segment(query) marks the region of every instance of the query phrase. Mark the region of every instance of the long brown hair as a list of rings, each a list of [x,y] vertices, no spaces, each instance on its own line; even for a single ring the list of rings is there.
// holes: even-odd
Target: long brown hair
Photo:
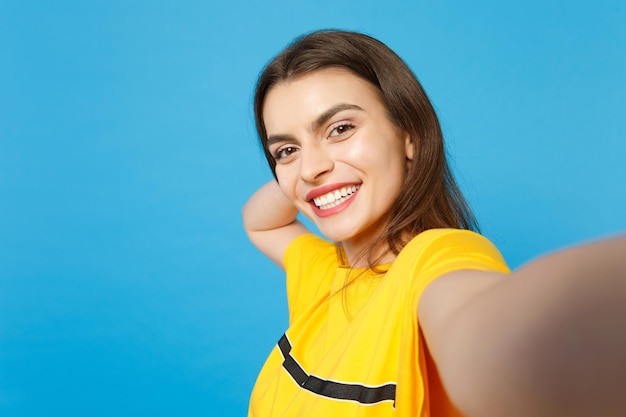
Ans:
[[[336,30],[322,30],[305,35],[296,39],[264,68],[257,82],[254,99],[254,109],[257,129],[268,163],[275,177],[275,161],[267,147],[267,135],[262,112],[267,93],[277,84],[321,69],[333,67],[346,69],[370,83],[378,89],[391,121],[411,137],[415,153],[409,164],[403,187],[391,208],[384,231],[366,250],[368,264],[373,268],[385,253],[372,260],[376,248],[385,242],[393,254],[397,255],[411,237],[431,228],[454,228],[478,230],[477,222],[453,177],[447,161],[440,124],[433,107],[419,81],[404,61],[383,43],[365,34]]]

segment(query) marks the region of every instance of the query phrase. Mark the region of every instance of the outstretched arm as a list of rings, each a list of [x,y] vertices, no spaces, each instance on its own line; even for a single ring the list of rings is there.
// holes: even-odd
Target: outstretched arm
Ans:
[[[626,416],[626,235],[572,248],[545,256],[526,265],[507,277],[478,271],[459,271],[444,275],[430,284],[420,300],[419,317],[428,345],[450,397],[467,416],[518,416],[551,417]]]
[[[296,219],[298,211],[282,192],[276,181],[272,180],[264,185],[251,196],[244,206],[242,211],[244,228],[251,242],[264,254],[284,270],[283,255],[290,242],[298,236],[308,232],[307,228]]]

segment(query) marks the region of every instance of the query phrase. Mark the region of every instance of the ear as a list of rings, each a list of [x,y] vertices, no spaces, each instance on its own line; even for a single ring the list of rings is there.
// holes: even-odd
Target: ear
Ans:
[[[414,144],[409,134],[407,132],[405,135],[405,152],[407,160],[412,160],[414,156]]]

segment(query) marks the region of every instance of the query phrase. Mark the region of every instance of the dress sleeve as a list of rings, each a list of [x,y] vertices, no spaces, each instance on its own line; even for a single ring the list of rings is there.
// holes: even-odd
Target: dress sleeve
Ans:
[[[485,237],[477,233],[465,230],[451,229],[433,229],[422,233],[412,240],[400,254],[404,259],[395,261],[406,270],[402,271],[411,277],[411,288],[409,292],[414,299],[413,308],[417,308],[421,295],[429,284],[437,278],[449,272],[466,269],[506,273],[510,273],[508,266],[497,248]]]
[[[424,288],[433,280],[446,273],[458,270],[467,269],[509,273],[510,271],[498,249],[488,239],[481,235],[467,230],[445,229],[436,229],[425,232],[417,237],[424,241],[409,242],[421,247],[419,259],[415,264],[414,277],[423,283]]]
[[[326,298],[329,294],[330,288],[338,263],[334,244],[323,239],[313,233],[302,235],[293,240],[288,246],[284,256],[284,262],[286,274],[287,295],[289,310],[290,324],[312,304]]]
[[[411,240],[401,252],[391,268],[395,270],[396,287],[406,290],[406,300],[403,304],[403,313],[400,348],[400,363],[416,365],[401,367],[398,374],[398,389],[396,393],[397,411],[398,416],[416,415],[413,412],[424,398],[428,397],[433,415],[445,415],[442,410],[453,410],[452,405],[444,395],[438,395],[444,392],[435,374],[430,375],[426,351],[426,345],[421,332],[417,313],[420,299],[426,287],[436,279],[446,273],[458,270],[468,269],[509,273],[509,269],[497,248],[486,238],[474,232],[452,229],[433,229],[422,233]],[[446,415],[457,415],[452,413]]]

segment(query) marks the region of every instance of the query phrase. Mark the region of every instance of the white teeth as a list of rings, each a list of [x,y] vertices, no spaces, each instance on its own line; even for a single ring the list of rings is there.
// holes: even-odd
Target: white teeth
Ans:
[[[341,189],[330,192],[322,196],[314,198],[313,200],[316,206],[323,210],[329,209],[338,205],[349,199],[352,194],[355,193],[359,186],[350,186],[348,187],[342,187]]]

